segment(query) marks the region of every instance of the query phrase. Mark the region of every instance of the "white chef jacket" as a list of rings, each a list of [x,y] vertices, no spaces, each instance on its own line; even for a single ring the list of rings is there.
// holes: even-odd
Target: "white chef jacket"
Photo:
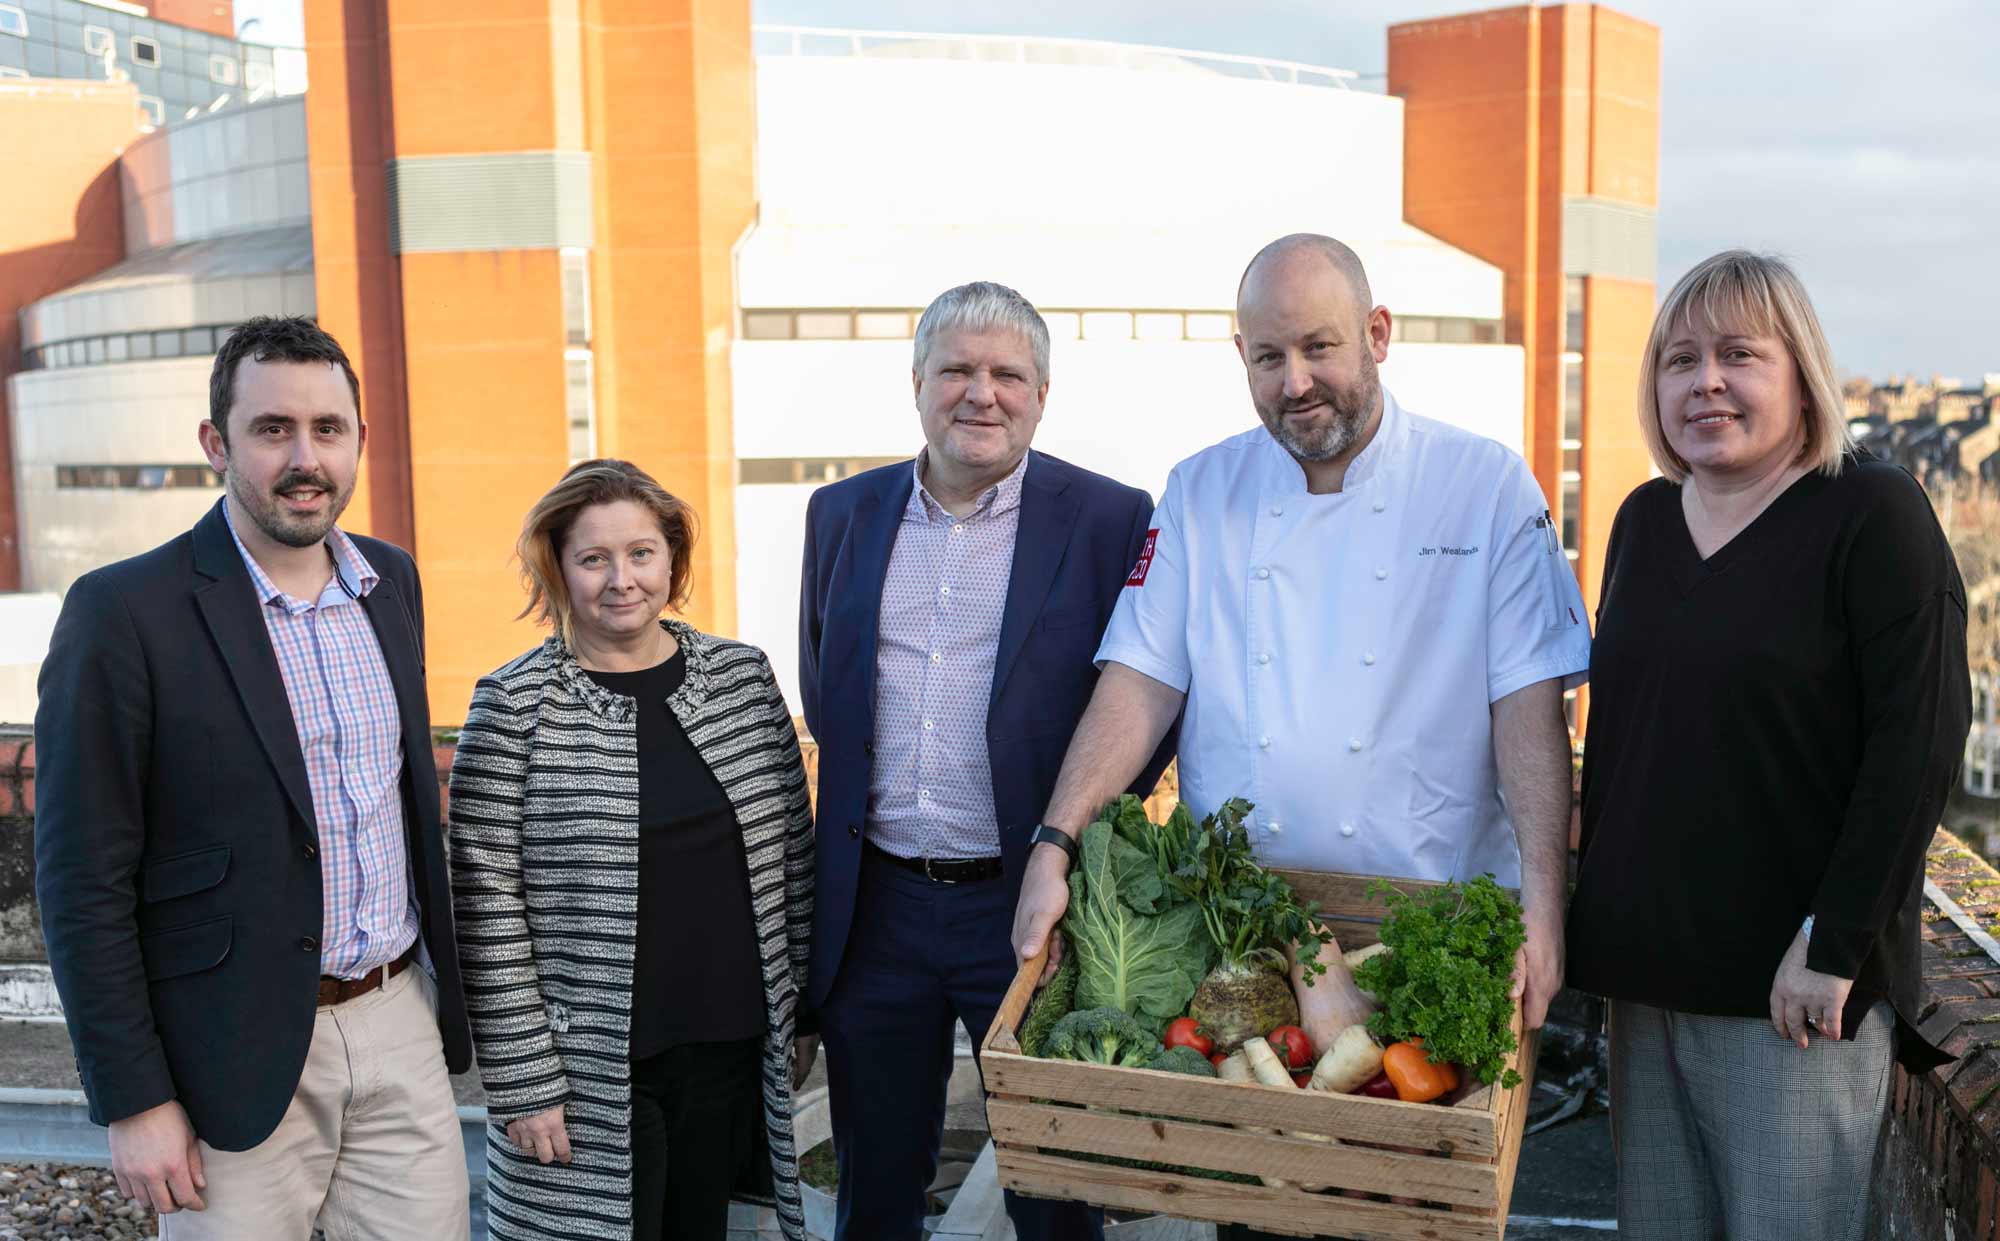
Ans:
[[[1182,461],[1171,474],[1143,555],[1124,588],[1096,657],[1125,665],[1188,694],[1178,753],[1180,796],[1200,818],[1239,795],[1255,804],[1250,833],[1258,856],[1270,865],[1437,880],[1491,873],[1505,886],[1519,885],[1519,850],[1499,795],[1489,704],[1529,684],[1559,677],[1567,689],[1586,680],[1590,642],[1583,601],[1539,488],[1524,459],[1495,441],[1403,411],[1385,388],[1378,434],[1350,465],[1338,494],[1312,495],[1302,467],[1260,426]]]

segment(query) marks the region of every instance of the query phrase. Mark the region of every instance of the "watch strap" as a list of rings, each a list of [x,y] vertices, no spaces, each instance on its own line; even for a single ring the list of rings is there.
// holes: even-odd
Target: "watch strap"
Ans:
[[[1076,863],[1080,852],[1079,842],[1067,833],[1046,824],[1039,824],[1031,833],[1029,839],[1030,849],[1039,844],[1047,843],[1061,848],[1067,856],[1072,865]]]

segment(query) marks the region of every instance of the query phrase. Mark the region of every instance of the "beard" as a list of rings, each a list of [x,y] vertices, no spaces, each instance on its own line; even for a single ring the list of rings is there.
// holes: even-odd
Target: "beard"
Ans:
[[[299,471],[286,471],[267,492],[258,492],[232,468],[225,472],[225,481],[229,490],[262,533],[277,543],[294,548],[308,548],[322,541],[344,511],[352,497],[354,481],[350,480],[345,490],[337,489],[328,477]],[[285,510],[281,496],[286,491],[303,487],[321,489],[329,499],[325,509],[317,515],[297,515]]]
[[[1261,420],[1274,439],[1296,459],[1303,462],[1321,462],[1337,458],[1359,442],[1380,402],[1380,383],[1374,359],[1364,350],[1361,356],[1361,372],[1356,382],[1344,388],[1335,388],[1315,378],[1311,392],[1299,400],[1284,400],[1268,405],[1260,401],[1255,403]],[[1294,425],[1287,413],[1317,404],[1324,405],[1325,412],[1314,426]]]

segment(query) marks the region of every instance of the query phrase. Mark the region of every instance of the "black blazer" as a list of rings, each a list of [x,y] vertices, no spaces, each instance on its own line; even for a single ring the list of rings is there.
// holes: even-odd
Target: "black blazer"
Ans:
[[[1017,897],[1028,854],[1027,838],[1047,807],[1069,743],[1097,683],[1095,652],[1124,584],[1145,545],[1154,506],[1145,492],[1039,452],[1029,453],[1015,546],[990,693],[986,731],[1003,867],[1011,899]],[[890,554],[915,481],[912,463],[905,460],[817,489],[808,504],[801,598],[800,685],[807,725],[819,747],[815,913],[807,1010],[817,1010],[831,989],[843,957],[857,894],[863,831],[872,772],[878,620]],[[1131,791],[1148,795],[1176,749],[1177,723]]]
[[[70,587],[41,670],[35,731],[37,764],[36,881],[45,939],[93,1120],[103,1125],[178,1098],[199,1137],[221,1150],[248,1150],[272,1134],[295,1092],[313,1032],[322,927],[318,842],[307,775],[283,681],[253,586],[218,504],[189,532],[143,555],[88,573]],[[375,630],[401,709],[406,842],[424,942],[437,972],[442,1045],[452,1072],[469,1065],[470,1043],[453,932],[424,674],[420,587],[412,557],[388,543],[352,536],[381,579],[361,602]]]

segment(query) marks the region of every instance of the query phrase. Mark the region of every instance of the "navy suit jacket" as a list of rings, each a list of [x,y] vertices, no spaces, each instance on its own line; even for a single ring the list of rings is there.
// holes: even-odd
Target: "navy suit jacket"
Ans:
[[[1002,859],[1010,897],[1018,895],[1031,834],[1047,807],[1069,742],[1096,685],[1095,653],[1125,581],[1143,548],[1154,506],[1146,492],[1032,451],[1024,478],[1017,537],[990,692],[986,733]],[[842,960],[855,905],[872,772],[879,613],[890,556],[914,483],[913,463],[905,461],[819,488],[808,504],[801,598],[800,681],[806,723],[819,746],[815,918],[807,1009],[816,1011],[830,991]],[[1132,789],[1147,794],[1175,750],[1172,731]]]
[[[271,1135],[294,1096],[314,1029],[323,927],[319,841],[306,767],[284,682],[251,578],[217,502],[192,530],[145,554],[90,572],[69,588],[42,667],[37,718],[36,881],[45,940],[93,1120],[103,1125],[178,1098],[199,1137],[221,1150],[246,1150]],[[412,557],[388,543],[350,534],[381,580],[360,602],[378,640],[401,713],[405,842],[424,941],[437,974],[440,1040],[450,1070],[468,1067],[471,1049],[455,945],[424,673],[421,587]]]

